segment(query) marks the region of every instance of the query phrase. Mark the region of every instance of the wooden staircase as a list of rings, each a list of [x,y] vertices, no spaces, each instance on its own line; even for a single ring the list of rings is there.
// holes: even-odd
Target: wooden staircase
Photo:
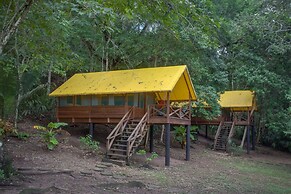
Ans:
[[[127,115],[128,119],[124,117],[119,123],[113,130],[107,138],[107,148],[106,146],[107,151],[106,155],[107,159],[108,160],[115,163],[129,163],[129,159],[140,144],[145,136],[147,132],[149,127],[147,125],[147,113],[146,113],[141,120],[136,120],[130,119],[130,114]],[[127,120],[126,124],[123,120]]]
[[[227,144],[229,140],[233,135],[234,126],[234,122],[227,122],[221,121],[221,122],[219,126],[215,137],[214,146],[214,150],[223,150],[225,151],[227,147]]]

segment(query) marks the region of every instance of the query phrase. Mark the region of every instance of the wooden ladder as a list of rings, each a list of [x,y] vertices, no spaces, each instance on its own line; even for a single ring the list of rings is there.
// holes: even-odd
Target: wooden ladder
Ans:
[[[227,144],[229,140],[233,135],[234,131],[234,122],[223,122],[223,120],[220,124],[215,137],[214,146],[214,150],[226,150]]]
[[[148,127],[145,123],[145,117],[147,116],[147,112],[146,115],[140,120],[132,120],[128,122],[126,126],[121,135],[116,138],[115,139],[111,147],[107,152],[107,159],[112,162],[119,163],[120,163],[124,162],[128,164],[129,163],[129,159],[132,155],[137,147],[139,146],[146,134],[148,129]],[[134,135],[137,138],[133,138]]]

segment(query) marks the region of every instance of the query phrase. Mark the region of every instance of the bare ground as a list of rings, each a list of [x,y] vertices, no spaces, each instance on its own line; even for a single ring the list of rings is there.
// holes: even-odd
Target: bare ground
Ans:
[[[48,151],[41,141],[36,130],[32,126],[36,123],[30,122],[20,124],[20,131],[28,132],[32,136],[27,140],[20,140],[15,137],[8,137],[5,144],[17,173],[11,180],[3,182],[0,187],[0,193],[122,193],[291,193],[291,155],[264,147],[259,147],[249,155],[244,153],[239,157],[232,156],[226,153],[213,151],[208,148],[208,141],[200,137],[200,140],[191,146],[191,161],[185,161],[185,151],[180,148],[178,144],[172,141],[171,156],[171,167],[164,168],[164,145],[155,140],[155,151],[159,154],[158,158],[150,162],[150,166],[145,165],[145,157],[135,155],[132,159],[132,166],[119,166],[102,162],[105,151],[105,139],[109,132],[107,127],[98,126],[94,135],[101,143],[101,147],[98,153],[93,153],[81,147],[79,140],[79,136],[85,136],[88,131],[83,127],[71,127],[66,130],[72,135],[62,137],[63,141],[54,151]]]

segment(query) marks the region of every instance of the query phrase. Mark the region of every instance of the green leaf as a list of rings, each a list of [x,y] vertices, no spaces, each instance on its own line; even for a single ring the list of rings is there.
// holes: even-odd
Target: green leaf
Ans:
[[[58,145],[58,141],[55,137],[51,137],[51,138],[49,142],[49,143],[54,145]]]
[[[50,122],[47,126],[48,128],[53,129],[58,129],[59,127],[66,126],[69,124],[61,122],[55,122],[57,123]]]

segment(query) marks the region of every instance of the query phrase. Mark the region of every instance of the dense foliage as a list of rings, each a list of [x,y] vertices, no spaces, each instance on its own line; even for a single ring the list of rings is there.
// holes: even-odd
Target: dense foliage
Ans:
[[[178,0],[164,1],[160,0],[144,1],[123,0],[117,1],[83,0],[61,1],[5,0],[0,2],[0,24],[1,28],[0,39],[0,117],[15,118],[15,126],[22,115],[40,115],[47,111],[53,110],[54,101],[46,96],[52,88],[59,84],[76,72],[102,71],[157,66],[163,66],[181,64],[187,64],[201,103],[205,101],[213,107],[211,112],[202,109],[196,114],[201,114],[207,117],[212,117],[219,113],[219,108],[217,104],[217,92],[236,89],[250,89],[255,90],[257,95],[258,111],[256,115],[256,127],[260,129],[262,142],[275,147],[291,151],[290,133],[291,129],[291,88],[291,56],[290,49],[291,31],[290,20],[291,4],[284,0],[231,0],[221,1],[199,0],[182,1]]]

